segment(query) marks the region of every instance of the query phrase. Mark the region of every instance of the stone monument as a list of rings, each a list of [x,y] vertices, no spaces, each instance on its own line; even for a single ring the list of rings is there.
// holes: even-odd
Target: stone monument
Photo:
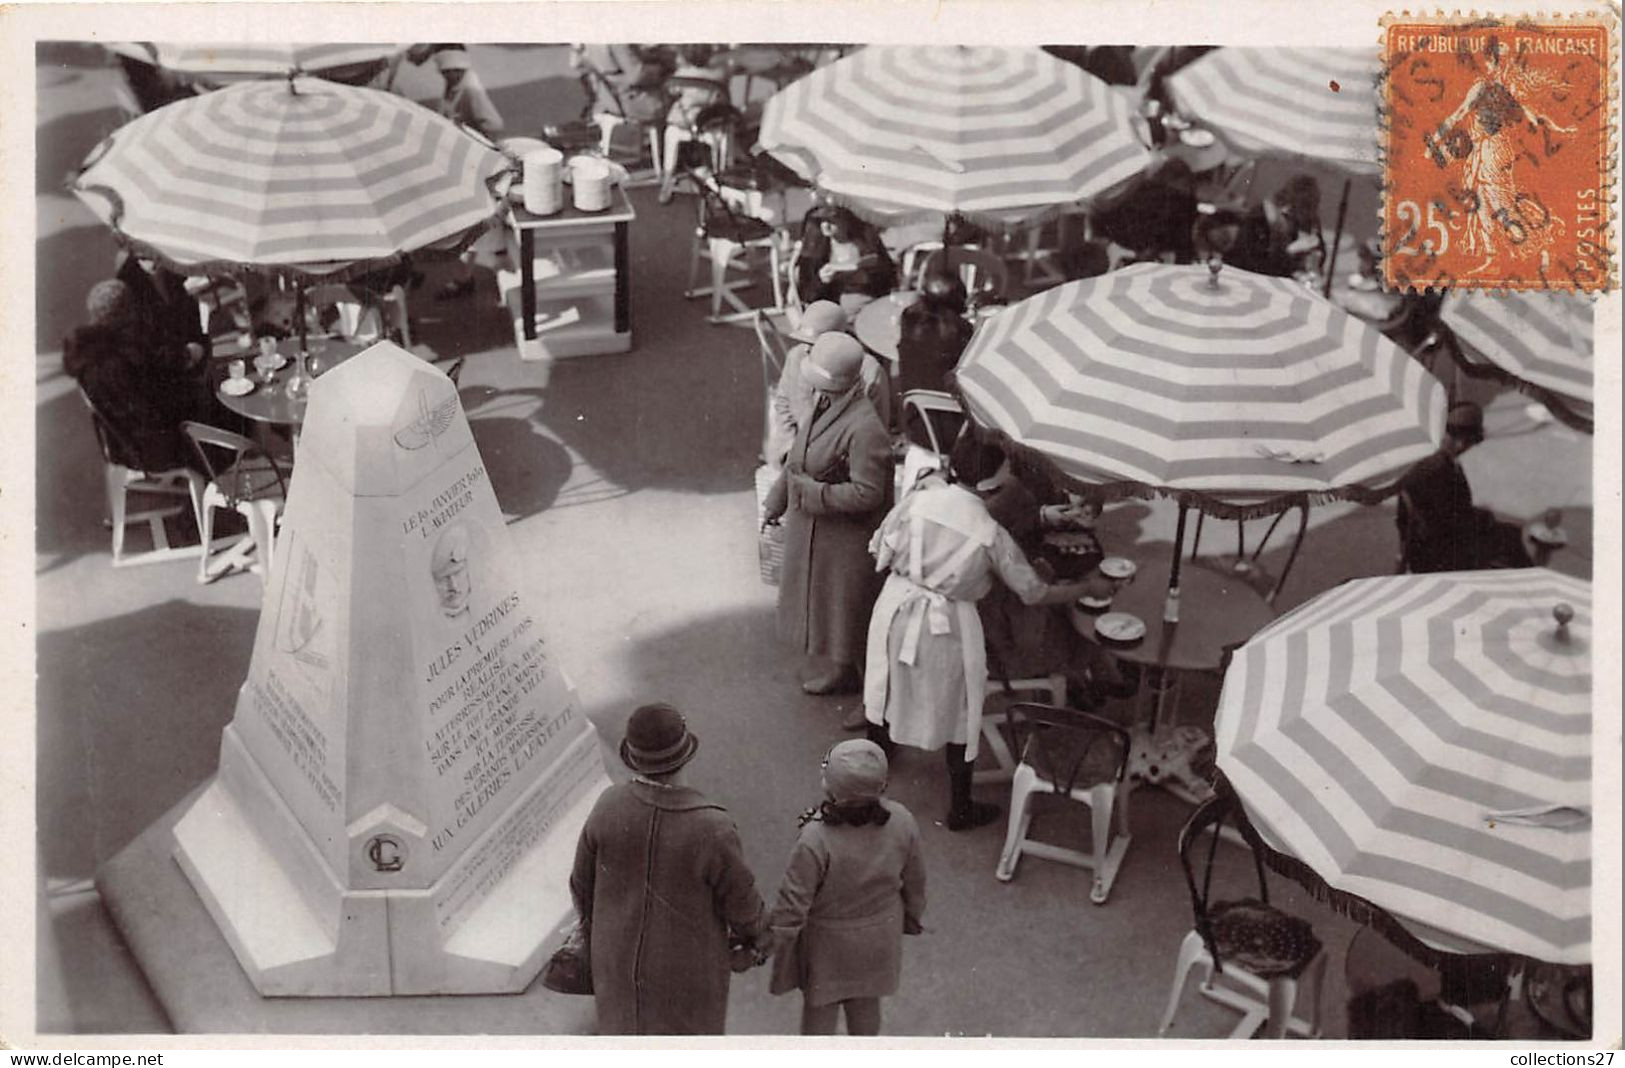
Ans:
[[[222,739],[219,773],[175,827],[175,855],[261,995],[346,996],[516,992],[525,989],[544,963],[571,908],[567,883],[578,831],[607,781],[597,740],[545,638],[556,617],[531,595],[453,384],[441,372],[396,346],[382,341],[314,381],[247,676]]]

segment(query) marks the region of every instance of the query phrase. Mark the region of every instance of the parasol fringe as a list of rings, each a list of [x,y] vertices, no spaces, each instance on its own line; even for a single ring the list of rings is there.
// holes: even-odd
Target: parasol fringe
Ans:
[[[1588,434],[1594,434],[1594,417],[1584,412],[1584,404],[1570,400],[1553,391],[1530,382],[1500,367],[1475,360],[1461,351],[1459,345],[1452,357],[1457,366],[1466,374],[1476,379],[1492,381],[1510,388],[1541,403],[1561,422],[1572,429]]]
[[[1284,492],[1246,501],[1236,501],[1209,492],[1156,485],[1133,480],[1099,483],[1084,481],[1062,470],[1056,462],[1042,452],[1012,438],[1002,430],[986,428],[977,423],[956,384],[952,391],[967,415],[967,424],[979,441],[997,444],[1011,456],[1014,464],[1036,471],[1055,485],[1077,493],[1086,499],[1108,504],[1130,499],[1146,500],[1169,499],[1219,519],[1244,521],[1273,516],[1293,509],[1340,501],[1350,501],[1367,505],[1379,504],[1397,494],[1403,471],[1387,484],[1372,486],[1354,484],[1325,490]]]
[[[1447,988],[1488,984],[1502,986],[1512,971],[1525,963],[1541,963],[1522,955],[1504,952],[1473,953],[1453,953],[1439,949],[1420,940],[1390,913],[1360,896],[1333,887],[1305,862],[1272,849],[1260,839],[1257,844],[1267,867],[1302,887],[1316,901],[1338,915],[1372,928],[1411,958],[1441,972]]]
[[[1258,857],[1274,872],[1301,886],[1313,899],[1339,915],[1373,929],[1417,962],[1440,971],[1446,989],[1483,989],[1488,985],[1503,990],[1512,971],[1528,963],[1540,963],[1523,955],[1501,951],[1478,953],[1454,953],[1436,948],[1419,939],[1392,914],[1360,896],[1331,886],[1313,867],[1299,859],[1272,848],[1258,832],[1235,789],[1221,768],[1214,775],[1214,790],[1232,796],[1238,804],[1238,830]]]

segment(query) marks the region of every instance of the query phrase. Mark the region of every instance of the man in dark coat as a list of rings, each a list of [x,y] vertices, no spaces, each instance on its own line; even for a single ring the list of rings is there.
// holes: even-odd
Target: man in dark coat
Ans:
[[[858,666],[866,655],[868,624],[881,583],[868,552],[869,539],[887,512],[892,476],[890,440],[861,382],[864,352],[856,340],[840,333],[825,333],[817,339],[801,371],[815,391],[811,416],[799,425],[783,471],[764,502],[766,521],[775,522],[788,513],[778,607],[779,635],[808,657],[828,665],[802,683],[806,693],[822,694],[856,690]]]
[[[603,792],[579,838],[570,884],[574,904],[589,941],[599,1034],[723,1034],[731,969],[730,940],[753,950],[766,929],[765,908],[744,860],[737,830],[725,809],[681,782],[682,771],[699,746],[679,711],[664,703],[640,706],[629,719],[619,755],[636,776]]]
[[[1452,405],[1447,415],[1445,439],[1439,450],[1415,464],[1400,481],[1396,517],[1400,543],[1400,571],[1419,573],[1498,567],[1531,566],[1514,528],[1499,522],[1493,515],[1473,505],[1471,488],[1457,458],[1484,439],[1482,408],[1468,401]]]

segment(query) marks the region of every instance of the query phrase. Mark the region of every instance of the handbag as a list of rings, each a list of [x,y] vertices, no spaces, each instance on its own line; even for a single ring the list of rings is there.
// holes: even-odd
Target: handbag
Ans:
[[[565,940],[547,961],[542,974],[542,985],[549,990],[570,995],[593,995],[589,935],[588,928],[578,920],[567,934]]]

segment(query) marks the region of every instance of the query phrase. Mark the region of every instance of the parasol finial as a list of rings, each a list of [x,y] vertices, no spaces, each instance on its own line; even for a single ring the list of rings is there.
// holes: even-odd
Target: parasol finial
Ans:
[[[1559,603],[1552,610],[1552,614],[1557,623],[1556,637],[1561,641],[1569,640],[1568,624],[1572,621],[1575,613],[1572,607],[1566,603]]]
[[[1223,266],[1222,254],[1214,253],[1208,259],[1206,264],[1210,275],[1209,286],[1215,290],[1219,288],[1219,276]]]

